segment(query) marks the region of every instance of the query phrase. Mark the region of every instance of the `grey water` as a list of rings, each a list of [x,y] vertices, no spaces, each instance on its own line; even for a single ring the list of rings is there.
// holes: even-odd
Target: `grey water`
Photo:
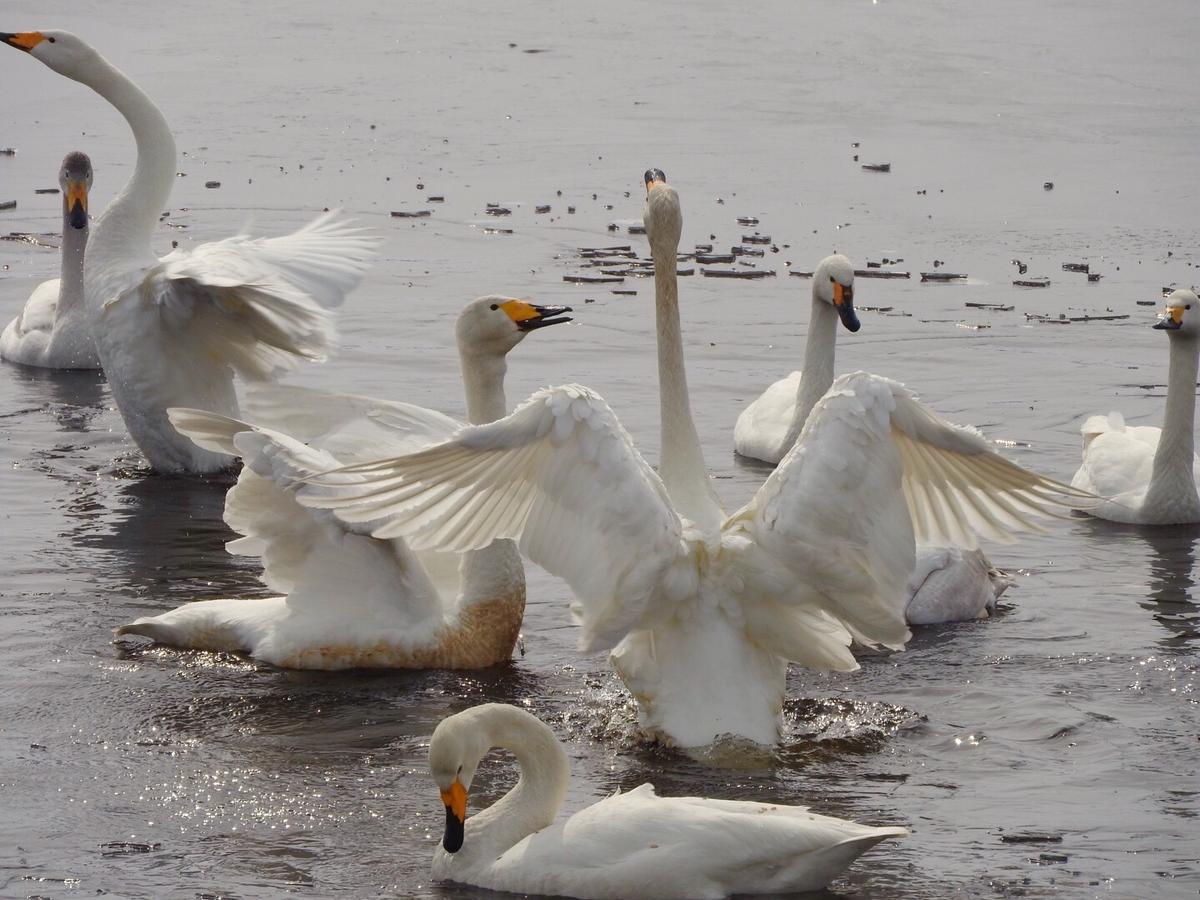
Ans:
[[[1200,8],[1189,2],[807,0],[803,2],[406,3],[211,0],[205,4],[11,0],[0,10],[0,30],[64,27],[82,34],[153,96],[177,134],[180,176],[157,238],[160,251],[225,236],[247,224],[264,234],[294,229],[324,207],[342,207],[385,238],[376,264],[342,310],[337,358],[298,370],[291,380],[463,412],[451,321],[465,300],[494,291],[575,306],[578,323],[535,334],[510,356],[509,403],[548,382],[583,381],[607,397],[651,463],[659,454],[651,282],[573,286],[576,247],[645,243],[623,227],[640,216],[643,170],[662,166],[685,204],[684,244],[731,245],[756,228],[780,248],[753,262],[778,274],[755,282],[683,278],[681,297],[693,408],[717,489],[730,508],[749,499],[767,471],[733,458],[735,416],[765,385],[801,365],[809,282],[786,275],[837,249],[857,262],[901,257],[911,280],[859,280],[862,331],[839,334],[838,371],[863,368],[904,381],[951,421],[980,426],[1018,462],[1067,481],[1078,463],[1081,418],[1116,408],[1132,423],[1161,422],[1167,338],[1150,328],[1162,286],[1197,282]],[[424,766],[428,737],[441,717],[487,699],[523,704],[552,724],[573,760],[569,810],[649,779],[664,793],[770,800],[913,832],[864,855],[829,895],[862,898],[1195,896],[1200,888],[1200,580],[1196,529],[1136,530],[1075,518],[986,551],[1019,579],[993,620],[920,630],[904,653],[864,653],[857,674],[792,672],[779,751],[716,769],[637,740],[631,705],[603,658],[578,655],[565,584],[531,566],[523,652],[508,665],[480,672],[286,672],[230,655],[113,646],[113,626],[193,599],[264,594],[252,561],[224,553],[223,483],[148,475],[99,375],[47,373],[4,364],[0,375],[0,897],[484,897],[428,878],[442,807]],[[67,150],[86,150],[96,166],[91,211],[99,212],[132,172],[133,147],[124,122],[95,95],[16,52],[0,48],[0,148],[0,200],[18,199],[0,229],[54,235],[60,199],[41,195]],[[0,241],[0,308],[7,319],[59,264],[52,248]],[[472,802],[494,801],[516,777],[509,760],[483,769]],[[1053,282],[1043,289],[1014,288],[1015,258]],[[957,284],[920,284],[937,261],[969,278]],[[1047,324],[1026,316],[1126,315],[1117,320]],[[1027,831],[1062,837],[1058,843],[1003,842]],[[1088,262],[1101,281],[1060,270],[1063,262]],[[506,218],[484,214],[489,201],[513,210]]]

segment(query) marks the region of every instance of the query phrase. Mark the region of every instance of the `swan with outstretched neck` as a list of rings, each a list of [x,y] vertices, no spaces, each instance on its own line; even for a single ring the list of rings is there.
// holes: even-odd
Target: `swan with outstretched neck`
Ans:
[[[505,704],[484,704],[445,718],[435,729],[429,748],[430,769],[446,810],[446,830],[433,862],[433,877],[499,891],[598,900],[613,898],[724,898],[734,894],[775,894],[820,890],[863,853],[884,839],[908,834],[901,827],[872,827],[809,812],[807,808],[775,803],[658,796],[650,783],[610,796],[570,816],[559,819],[570,778],[568,759],[552,730],[529,712]],[[479,763],[494,746],[513,752],[521,771],[517,785],[489,808],[467,817],[468,795]]]
[[[198,407],[233,416],[239,413],[233,373],[251,380],[271,379],[302,359],[323,360],[333,340],[332,310],[359,280],[375,242],[334,214],[325,214],[291,235],[259,240],[243,234],[158,258],[151,247],[154,231],[175,179],[176,147],[164,115],[141,89],[81,39],[66,31],[0,33],[1,41],[24,51],[53,70],[94,90],[126,118],[138,148],[133,176],[93,226],[84,266],[84,296],[100,362],[129,432],[154,469],[169,473],[204,473],[227,468],[231,458],[198,447],[171,428],[165,411],[172,406]]]
[[[1089,417],[1082,426],[1083,442],[1082,463],[1073,480],[1074,486],[1104,496],[1109,501],[1087,511],[1092,515],[1117,522],[1150,525],[1190,524],[1200,522],[1200,457],[1195,454],[1195,415],[1197,376],[1200,365],[1200,301],[1191,290],[1176,290],[1168,296],[1164,313],[1153,327],[1168,334],[1169,360],[1166,408],[1162,427],[1126,425],[1120,413]]]
[[[9,323],[0,336],[0,358],[24,365],[60,369],[96,369],[100,367],[84,298],[84,262],[89,233],[88,195],[93,179],[92,165],[86,154],[75,150],[64,158],[59,175],[63,210],[60,278],[41,283],[30,296],[22,312]]]
[[[914,533],[972,540],[968,533],[1008,534],[1072,491],[1000,458],[976,432],[941,422],[897,383],[863,373],[842,377],[815,406],[796,444],[746,506],[727,516],[714,494],[689,408],[683,358],[675,258],[683,221],[678,195],[657,169],[646,172],[645,224],[655,262],[662,452],[659,473],[651,469],[602,397],[580,384],[546,388],[496,423],[461,430],[447,441],[410,455],[360,463],[317,481],[325,491],[299,496],[302,503],[335,510],[342,520],[369,526],[377,537],[403,536],[415,547],[466,551],[501,537],[517,539],[524,554],[571,585],[585,650],[612,649],[611,662],[637,703],[639,725],[646,736],[685,747],[704,746],[727,734],[770,745],[778,740],[788,661],[820,670],[854,670],[851,640],[902,648],[909,636],[903,617],[903,592],[914,562]]]
[[[508,660],[520,630],[525,604],[524,568],[515,544],[505,539],[463,554],[414,553],[401,539],[379,540],[338,520],[331,513],[298,505],[293,493],[321,490],[301,479],[371,455],[412,451],[445,439],[463,424],[439,413],[407,404],[308,388],[268,384],[252,388],[247,403],[254,425],[202,410],[170,409],[171,422],[203,448],[242,457],[246,465],[226,500],[225,521],[244,536],[230,543],[229,552],[262,557],[264,582],[286,596],[200,600],[118,627],[116,635],[140,635],[168,645],[205,650],[241,652],[279,667],[310,669],[379,668],[481,668]],[[569,307],[546,307],[499,295],[475,299],[457,316],[456,329],[469,421],[479,425],[502,417],[507,411],[503,386],[507,354],[532,332],[569,320]]]

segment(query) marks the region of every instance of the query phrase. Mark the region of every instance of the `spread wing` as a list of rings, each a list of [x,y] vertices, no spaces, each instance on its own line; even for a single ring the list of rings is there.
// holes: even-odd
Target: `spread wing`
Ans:
[[[611,647],[644,616],[661,584],[663,572],[682,553],[682,524],[668,500],[662,482],[633,446],[632,440],[602,398],[584,386],[568,385],[538,391],[506,418],[487,425],[465,427],[447,441],[411,455],[347,467],[317,478],[326,495],[301,494],[303,504],[337,509],[339,517],[351,522],[384,520],[373,532],[378,538],[403,534],[413,547],[460,551],[484,547],[496,538],[514,538],[528,557],[568,582],[577,599],[572,608],[583,624],[582,646],[593,650]]]
[[[267,379],[293,366],[298,359],[323,360],[336,337],[331,312],[359,281],[377,241],[332,211],[293,233],[276,238],[253,238],[245,234],[171,253],[146,270],[130,288],[103,304],[106,310],[117,303],[140,303],[154,306],[164,327],[184,336],[210,358],[232,366],[247,379]]]

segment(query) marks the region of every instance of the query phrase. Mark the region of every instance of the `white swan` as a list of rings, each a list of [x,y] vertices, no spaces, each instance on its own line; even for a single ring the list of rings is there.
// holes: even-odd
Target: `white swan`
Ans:
[[[813,273],[811,312],[805,352],[803,372],[798,370],[775,382],[741,412],[736,422],[734,436],[735,451],[740,455],[777,464],[796,441],[811,411],[833,383],[836,334],[839,318],[848,331],[857,332],[860,326],[853,304],[854,268],[849,259],[842,254],[834,254],[822,260]]]
[[[255,240],[244,234],[156,258],[150,243],[160,213],[166,208],[175,174],[176,153],[173,138],[162,113],[137,86],[79,38],[64,31],[0,33],[0,40],[27,52],[58,73],[86,85],[110,102],[127,120],[137,143],[137,163],[132,177],[93,228],[84,268],[85,296],[99,357],[129,432],[155,469],[164,472],[211,472],[228,466],[229,457],[200,448],[173,430],[165,411],[172,406],[197,407],[233,416],[239,411],[233,381],[234,371],[249,379],[269,379],[302,359],[322,359],[333,341],[331,311],[358,281],[375,242],[330,213],[288,236]]]
[[[854,269],[850,259],[836,253],[822,260],[813,273],[811,313],[805,353],[805,367],[772,384],[739,414],[734,433],[735,450],[739,455],[777,464],[795,442],[815,405],[832,385],[838,319],[852,333],[861,327],[853,306]],[[917,546],[916,565],[907,582],[904,612],[909,624],[928,625],[984,618],[993,610],[1000,595],[1012,584],[1012,578],[994,568],[980,550],[949,546]]]
[[[1161,525],[1200,522],[1200,497],[1196,491],[1200,476],[1200,457],[1195,454],[1194,432],[1197,374],[1200,363],[1200,301],[1191,290],[1176,290],[1169,295],[1164,313],[1154,328],[1166,331],[1169,337],[1169,365],[1167,399],[1163,427],[1127,426],[1118,412],[1088,418],[1082,426],[1083,442],[1082,464],[1073,478],[1074,486],[1105,497],[1109,501],[1087,511],[1094,516],[1122,523]]]
[[[0,358],[25,365],[61,369],[96,369],[100,366],[84,301],[84,261],[89,232],[88,195],[93,179],[91,162],[85,153],[74,151],[64,158],[59,176],[63,199],[63,221],[60,278],[41,283],[30,296],[22,312],[7,325],[0,337]]]
[[[225,521],[245,536],[229,544],[230,552],[262,557],[265,583],[287,596],[198,601],[118,627],[116,635],[143,635],[161,643],[196,649],[242,652],[280,667],[315,669],[368,668],[479,668],[508,660],[518,635],[525,603],[524,569],[516,546],[505,540],[463,555],[414,553],[400,540],[380,540],[345,525],[328,512],[298,506],[291,490],[298,478],[356,460],[361,453],[409,452],[446,438],[463,424],[442,414],[410,405],[297,387],[263,385],[252,389],[247,405],[259,424],[251,425],[213,413],[186,409],[170,409],[170,418],[182,432],[210,450],[242,456],[246,465],[226,501]],[[533,330],[569,320],[567,307],[543,307],[499,295],[471,301],[457,318],[456,330],[470,421],[483,424],[506,414],[503,384],[506,354]]]
[[[600,900],[604,898],[724,898],[734,894],[776,894],[820,890],[866,850],[885,839],[908,834],[901,827],[871,827],[812,813],[805,807],[762,802],[717,800],[694,797],[659,797],[650,783],[610,796],[556,823],[570,780],[568,758],[550,728],[526,711],[503,704],[484,704],[445,718],[435,729],[429,748],[430,768],[446,808],[446,829],[441,846],[434,851],[433,877],[499,891]],[[522,771],[517,785],[496,803],[467,819],[467,798],[478,764],[493,746],[512,751]]]
[[[902,613],[904,585],[914,566],[914,533],[970,545],[974,531],[1001,538],[1073,491],[1003,460],[975,430],[948,425],[924,408],[898,383],[862,372],[840,378],[815,408],[793,448],[745,507],[726,517],[714,497],[689,411],[679,323],[675,255],[681,227],[679,199],[657,170],[650,170],[645,221],[654,257],[663,439],[660,473],[652,471],[601,396],[577,384],[542,390],[496,424],[465,428],[445,442],[406,457],[361,464],[316,480],[322,492],[300,492],[301,503],[336,510],[346,521],[370,523],[376,536],[406,535],[413,547],[466,550],[502,537],[519,539],[522,552],[572,586],[585,650],[615,647],[610,660],[637,702],[640,726],[647,735],[683,746],[702,746],[729,732],[764,744],[777,741],[789,659],[817,669],[854,670],[850,639],[900,648],[909,636]]]

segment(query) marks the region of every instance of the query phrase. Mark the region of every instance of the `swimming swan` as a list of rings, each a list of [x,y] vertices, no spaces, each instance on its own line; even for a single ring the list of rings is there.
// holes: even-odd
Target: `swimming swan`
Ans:
[[[860,855],[882,840],[907,834],[901,827],[870,827],[809,812],[805,807],[759,802],[658,796],[650,783],[608,797],[568,817],[557,819],[571,779],[568,758],[550,728],[526,711],[503,704],[482,704],[444,719],[435,729],[429,748],[430,768],[446,809],[446,829],[441,846],[434,851],[433,877],[510,893],[596,899],[607,898],[724,898],[734,894],[784,894],[822,889]],[[514,753],[521,771],[517,785],[489,808],[466,818],[468,795],[478,764],[494,746]]]
[[[89,230],[88,195],[93,179],[92,163],[85,153],[74,151],[64,158],[59,176],[63,199],[63,218],[60,278],[41,283],[30,296],[22,312],[7,325],[0,337],[0,358],[24,365],[61,369],[96,369],[100,367],[84,302],[83,280],[84,262]]]
[[[0,40],[29,54],[62,75],[86,85],[110,102],[128,122],[137,144],[137,163],[132,177],[93,227],[84,265],[85,301],[100,361],[128,430],[155,470],[170,473],[205,473],[227,468],[230,457],[200,448],[174,430],[166,416],[167,407],[186,406],[237,416],[233,374],[256,381],[274,377],[301,359],[322,360],[334,339],[331,311],[358,282],[374,241],[329,213],[291,234],[266,240],[242,234],[157,258],[150,242],[175,178],[176,154],[173,137],[161,112],[138,87],[77,36],[63,31],[0,33]]]
[[[1088,510],[1091,515],[1117,522],[1152,525],[1200,523],[1200,497],[1196,491],[1200,476],[1200,458],[1194,452],[1194,433],[1197,373],[1200,362],[1200,302],[1191,290],[1176,290],[1168,296],[1165,311],[1153,328],[1166,331],[1169,339],[1169,364],[1167,398],[1163,427],[1127,426],[1119,412],[1088,418],[1082,426],[1083,441],[1082,462],[1071,484],[1099,495],[1110,501]]]
[[[914,565],[914,534],[970,545],[975,532],[1001,538],[1076,492],[1003,460],[975,430],[948,425],[923,407],[898,383],[862,372],[839,378],[816,406],[795,445],[746,506],[726,516],[712,490],[687,402],[674,261],[682,220],[677,194],[656,169],[647,173],[646,227],[654,257],[663,444],[660,471],[651,469],[604,400],[583,385],[540,389],[510,415],[490,425],[464,428],[445,442],[408,456],[359,464],[314,479],[324,492],[301,492],[301,503],[335,510],[347,522],[369,524],[377,537],[404,535],[417,549],[470,550],[501,536],[519,540],[522,552],[572,586],[584,650],[614,649],[610,660],[637,702],[640,727],[648,736],[686,747],[706,745],[727,732],[768,745],[777,741],[789,659],[818,670],[855,670],[850,639],[901,648],[909,636],[903,617],[904,587]]]
[[[226,522],[245,536],[228,544],[230,552],[262,557],[265,583],[287,596],[198,601],[118,627],[116,635],[143,635],[160,643],[189,648],[241,652],[280,667],[314,669],[371,668],[479,668],[508,660],[518,636],[525,604],[524,570],[517,548],[507,539],[462,555],[412,552],[403,541],[374,539],[363,529],[351,529],[328,512],[301,507],[292,496],[299,478],[357,460],[355,453],[409,452],[447,438],[463,425],[450,417],[411,405],[291,386],[263,385],[252,390],[247,404],[260,424],[253,425],[199,410],[170,409],[170,421],[204,448],[241,456],[246,464],[226,500]],[[458,315],[456,330],[470,421],[481,424],[505,415],[505,357],[530,331],[569,320],[567,307],[543,307],[507,297],[489,296],[474,300]]]

